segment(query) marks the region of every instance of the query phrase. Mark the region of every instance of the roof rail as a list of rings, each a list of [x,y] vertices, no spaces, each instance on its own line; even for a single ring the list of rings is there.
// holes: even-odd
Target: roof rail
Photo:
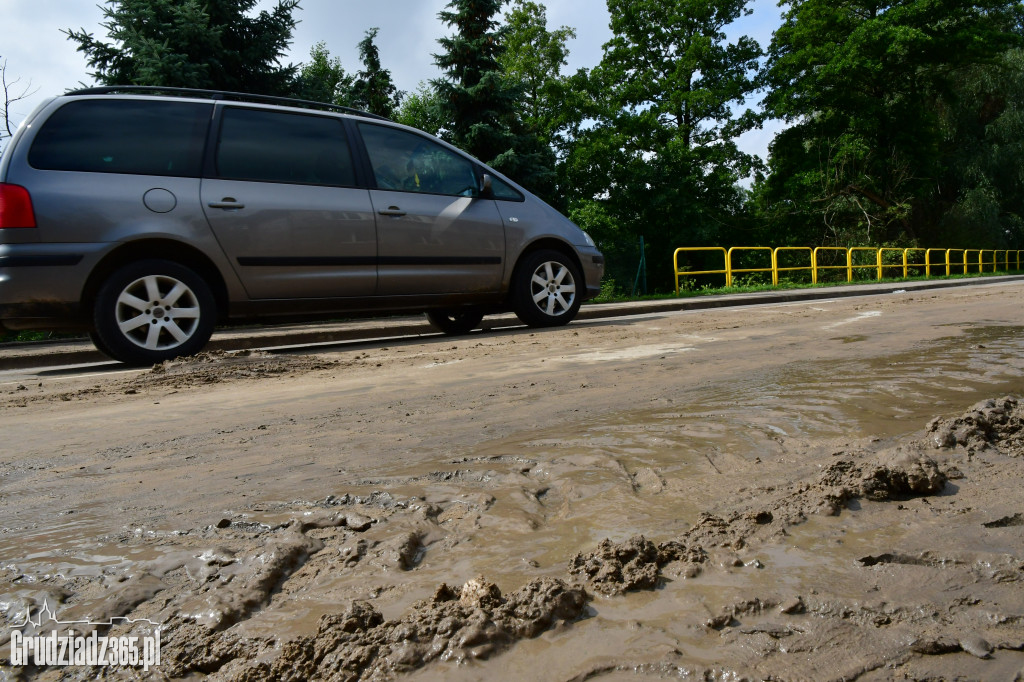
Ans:
[[[387,118],[364,110],[311,100],[276,96],[218,90],[157,86],[125,85],[91,87],[67,92],[64,95],[74,95],[134,93],[159,95],[164,94],[177,96],[259,103],[277,104],[345,113],[380,120],[388,120]]]

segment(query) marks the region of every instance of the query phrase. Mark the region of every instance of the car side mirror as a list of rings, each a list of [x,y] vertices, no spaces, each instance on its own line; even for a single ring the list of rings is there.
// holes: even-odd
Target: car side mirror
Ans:
[[[493,198],[493,192],[492,179],[490,175],[486,173],[482,175],[480,189],[480,196],[483,198]]]

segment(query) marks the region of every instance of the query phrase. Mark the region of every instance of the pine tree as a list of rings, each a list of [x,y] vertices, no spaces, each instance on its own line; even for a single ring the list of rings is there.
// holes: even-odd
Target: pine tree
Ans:
[[[379,30],[378,28],[372,28],[366,31],[365,37],[358,45],[359,53],[364,69],[359,72],[354,84],[352,93],[355,106],[361,107],[370,112],[391,119],[398,108],[401,94],[393,83],[390,71],[382,67],[378,49],[374,42]]]
[[[445,73],[445,78],[435,81],[441,118],[449,127],[443,132],[450,141],[547,199],[554,199],[555,189],[554,154],[521,124],[516,115],[522,86],[504,77],[498,59],[501,53],[504,31],[499,28],[497,17],[503,3],[499,0],[453,0],[446,6],[453,11],[442,11],[438,18],[456,30],[454,36],[438,39],[445,52],[435,56],[435,62]]]
[[[267,94],[288,94],[295,71],[293,66],[281,66],[280,61],[290,43],[295,25],[292,12],[299,7],[299,0],[279,0],[273,10],[249,16],[258,0],[106,0],[103,23],[111,42],[104,42],[82,29],[64,31],[69,39],[78,43],[78,50],[86,55],[88,65],[95,70],[91,75],[98,83],[106,85],[150,85],[218,89]]]

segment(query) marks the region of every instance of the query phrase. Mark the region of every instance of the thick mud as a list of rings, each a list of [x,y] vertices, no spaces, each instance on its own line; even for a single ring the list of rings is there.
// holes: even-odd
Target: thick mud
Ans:
[[[722,340],[749,328],[727,313],[696,325],[690,318],[502,336],[305,356],[213,354],[122,375],[7,385],[0,389],[5,433],[23,443],[0,460],[0,492],[7,506],[0,536],[0,667],[1,679],[436,680],[522,679],[597,680],[688,678],[734,680],[1024,679],[1024,400],[1024,342],[1012,306],[993,293],[985,324],[917,333],[910,305],[885,301],[878,316],[864,314],[863,303],[835,303],[771,334],[763,325],[725,345]],[[45,602],[65,621],[116,622],[100,630],[113,635],[148,633],[140,619],[161,625],[161,664],[153,670],[9,667],[9,632]],[[920,320],[950,320],[964,303],[920,302]],[[901,345],[887,335],[893,322],[873,319],[899,311],[910,341]],[[972,293],[975,316],[987,297]]]

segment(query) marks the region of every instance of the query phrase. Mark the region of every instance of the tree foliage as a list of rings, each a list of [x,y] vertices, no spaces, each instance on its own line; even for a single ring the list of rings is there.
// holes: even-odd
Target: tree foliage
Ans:
[[[389,118],[393,116],[400,103],[401,93],[393,83],[390,71],[382,67],[378,47],[373,43],[380,29],[372,28],[367,30],[364,38],[358,45],[359,54],[364,67],[358,74],[352,88],[352,100],[355,105],[372,113]]]
[[[571,185],[579,189],[573,215],[585,222],[590,216],[602,218],[594,230],[605,242],[615,235],[601,235],[600,225],[614,226],[620,240],[644,236],[655,254],[665,254],[680,246],[713,244],[731,237],[741,225],[742,194],[736,182],[753,168],[755,160],[739,150],[734,139],[754,121],[749,113],[733,114],[755,89],[760,47],[746,36],[729,43],[723,29],[745,12],[746,0],[608,0],[614,36],[605,46],[602,62],[578,87],[589,93],[597,121],[593,127],[582,130],[569,159]],[[664,287],[671,281],[671,268],[664,265],[652,274],[652,280]],[[580,205],[599,203],[600,211]]]
[[[296,97],[314,101],[347,106],[351,106],[351,95],[355,78],[344,69],[340,58],[331,56],[325,42],[321,41],[315,44],[310,50],[310,61],[300,65],[293,90]]]
[[[506,15],[502,50],[497,59],[505,78],[514,85],[521,94],[518,104],[518,117],[526,129],[536,134],[541,141],[548,144],[556,142],[560,131],[566,127],[574,113],[571,106],[566,106],[569,79],[561,75],[562,68],[566,65],[569,52],[567,42],[577,36],[573,28],[563,26],[552,31],[547,28],[547,14],[545,6],[529,0],[515,0]]]
[[[425,82],[420,82],[415,91],[404,95],[395,114],[395,120],[400,123],[420,129],[438,136],[448,124],[442,117],[439,102],[439,96],[435,88]]]
[[[499,60],[503,48],[504,30],[499,27],[498,15],[502,0],[453,0],[446,6],[451,10],[439,12],[439,18],[447,25],[455,29],[454,35],[438,40],[444,52],[434,56],[445,77],[432,82],[437,94],[438,117],[447,123],[441,133],[455,144],[547,199],[555,199],[554,153],[535,134],[526,129],[517,115],[521,89],[519,85],[504,77]]]
[[[295,68],[279,64],[291,40],[296,23],[291,14],[299,7],[299,0],[280,0],[272,10],[249,16],[258,0],[107,0],[102,10],[105,20],[102,24],[111,41],[106,43],[82,29],[64,31],[69,39],[78,43],[78,50],[86,55],[88,65],[95,70],[91,75],[98,83],[106,85],[149,85],[217,89],[268,94],[288,94]]]
[[[366,31],[365,38],[357,45],[364,68],[355,74],[348,74],[343,67],[340,58],[331,56],[325,42],[321,41],[312,47],[309,62],[301,64],[294,88],[295,96],[316,101],[357,108],[388,118],[392,117],[398,109],[402,93],[394,86],[390,72],[382,67],[378,49],[374,42],[379,29],[373,28]]]
[[[1003,54],[997,63],[974,66],[957,74],[951,85],[953,104],[939,110],[939,121],[942,143],[942,171],[930,212],[936,222],[930,241],[937,244],[967,245],[980,243],[986,246],[1015,249],[1024,247],[1024,50],[1012,49]]]
[[[980,115],[979,107],[993,93],[970,92],[965,80],[998,65],[1003,54],[1021,41],[1015,29],[1015,3],[994,0],[799,0],[792,2],[772,42],[765,77],[768,88],[764,103],[768,114],[793,124],[773,142],[770,177],[759,190],[759,202],[769,221],[779,226],[789,239],[812,243],[872,243],[937,244],[938,226],[961,190],[949,166],[965,154],[966,130],[949,117]]]

